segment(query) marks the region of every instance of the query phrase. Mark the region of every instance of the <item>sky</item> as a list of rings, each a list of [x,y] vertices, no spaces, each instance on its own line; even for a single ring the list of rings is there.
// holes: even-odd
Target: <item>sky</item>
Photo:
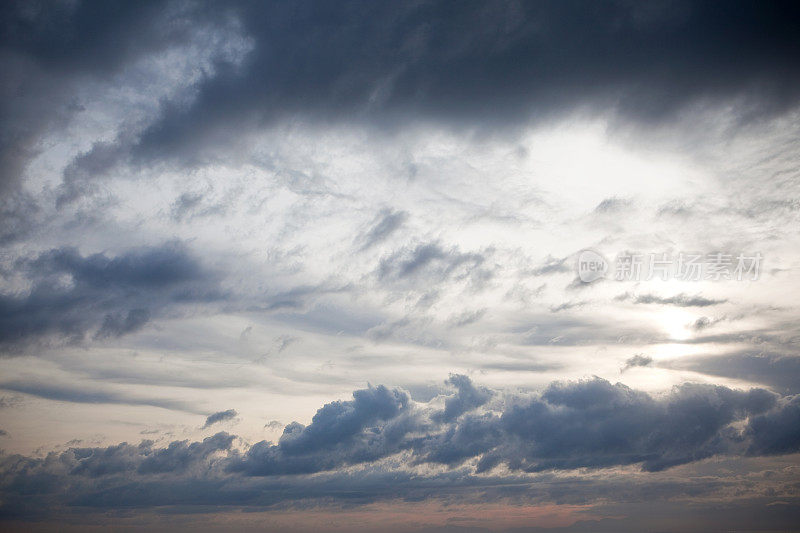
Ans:
[[[3,531],[208,531],[444,533],[799,531],[800,507],[800,10],[796,2],[704,1],[290,1],[10,1],[0,7],[0,520]]]

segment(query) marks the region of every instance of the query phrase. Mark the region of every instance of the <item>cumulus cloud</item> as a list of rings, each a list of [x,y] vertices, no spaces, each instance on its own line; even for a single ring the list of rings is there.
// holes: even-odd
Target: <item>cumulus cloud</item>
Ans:
[[[468,377],[461,375],[452,375],[446,383],[456,388],[456,394],[447,397],[445,401],[445,407],[443,411],[434,415],[434,420],[439,420],[445,422],[450,422],[454,420],[464,413],[471,411],[485,404],[493,395],[492,391],[483,387],[476,387]]]
[[[762,389],[736,390],[717,385],[683,384],[664,396],[655,396],[597,378],[575,382],[554,382],[538,394],[500,396],[494,391],[473,385],[465,376],[454,375],[447,382],[457,390],[445,398],[444,411],[411,400],[405,391],[380,386],[354,391],[352,400],[336,401],[321,407],[307,426],[294,422],[286,426],[278,443],[258,442],[241,450],[233,445],[235,437],[223,432],[198,442],[176,441],[159,448],[152,441],[95,448],[72,448],[40,458],[13,455],[0,458],[2,511],[27,509],[23,497],[38,503],[99,506],[116,505],[117,495],[128,494],[130,505],[247,505],[255,502],[249,479],[275,477],[288,491],[297,482],[304,499],[345,493],[354,481],[343,472],[351,465],[370,465],[370,471],[399,481],[392,486],[394,496],[404,497],[405,479],[412,475],[428,484],[481,489],[483,478],[473,476],[502,464],[522,477],[535,472],[601,468],[638,464],[646,472],[654,472],[717,455],[766,456],[800,451],[800,436],[797,431],[800,409],[795,397],[781,397]],[[308,474],[338,471],[322,491],[307,491]],[[429,462],[448,468],[413,474],[415,467]],[[204,488],[224,486],[225,490],[210,501]],[[74,486],[77,492],[64,492],[66,486]],[[192,484],[196,489],[173,491]]]
[[[353,400],[332,402],[319,409],[307,427],[295,422],[286,426],[278,443],[274,444],[264,441],[254,444],[240,460],[231,463],[229,469],[251,475],[271,475],[312,473],[335,468],[340,466],[376,460],[396,452],[408,432],[417,428],[418,421],[413,411],[410,398],[406,392],[379,386],[354,392]]]

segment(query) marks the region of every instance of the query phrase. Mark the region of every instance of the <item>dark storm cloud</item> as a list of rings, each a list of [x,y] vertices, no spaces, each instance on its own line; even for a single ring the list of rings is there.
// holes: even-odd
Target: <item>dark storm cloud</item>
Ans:
[[[538,395],[504,397],[474,384],[464,376],[452,376],[448,382],[458,390],[445,399],[445,411],[414,403],[404,391],[378,386],[354,392],[352,400],[332,402],[319,409],[309,425],[288,424],[277,444],[263,441],[240,450],[233,446],[234,437],[221,432],[200,442],[177,441],[159,449],[149,440],[136,445],[124,443],[103,448],[74,448],[40,458],[0,455],[0,516],[45,514],[61,505],[104,509],[181,505],[210,506],[262,506],[284,501],[323,499],[340,503],[367,503],[386,498],[409,498],[420,501],[456,491],[462,498],[466,489],[479,490],[481,500],[528,494],[525,473],[640,464],[647,473],[717,455],[768,456],[800,451],[800,410],[796,397],[779,397],[762,389],[739,391],[720,386],[687,384],[674,388],[668,396],[657,397],[597,378],[582,382],[554,383]],[[603,492],[594,481],[580,477],[570,481],[568,472],[556,475],[542,474],[535,484],[553,501],[584,504]],[[609,472],[616,497],[642,500],[715,490],[723,481],[704,476],[706,487],[659,486],[655,492],[641,493],[644,477]],[[423,474],[410,470],[425,462],[448,467]],[[506,464],[513,472],[487,471],[497,464]]]
[[[89,329],[97,327],[96,339],[116,337],[139,330],[164,307],[186,302],[212,301],[222,297],[215,274],[205,269],[182,242],[169,242],[162,245],[137,249],[112,257],[102,254],[83,256],[74,248],[59,248],[44,252],[35,257],[16,260],[16,271],[29,280],[31,287],[26,293],[0,294],[0,347],[9,348],[52,335],[74,342],[82,340]]]
[[[228,410],[222,411],[214,413],[208,416],[203,427],[207,428],[214,424],[225,421],[234,419],[238,413],[233,408]]]
[[[129,2],[117,1],[58,2],[54,1],[32,2],[12,0],[4,3],[0,9],[0,63],[3,69],[3,82],[0,86],[0,188],[4,193],[18,185],[29,160],[37,153],[39,137],[51,127],[64,125],[73,114],[82,112],[83,107],[74,100],[73,83],[106,79],[143,57],[158,53],[189,40],[192,28],[208,20],[207,11],[195,9],[188,3],[181,4],[158,1]],[[74,188],[64,192],[78,193]]]
[[[115,141],[98,144],[68,167],[60,194],[63,203],[84,192],[88,174],[104,173],[119,161],[169,157],[186,164],[217,148],[220,140],[272,121],[297,116],[326,120],[360,121],[383,125],[421,119],[489,126],[511,124],[583,109],[617,113],[622,119],[649,123],[668,120],[690,105],[722,106],[736,100],[741,120],[778,114],[796,105],[800,94],[798,7],[794,2],[662,2],[643,4],[620,1],[600,4],[580,2],[422,2],[305,2],[234,2],[222,8],[216,3],[112,2],[44,3],[9,2],[4,7],[2,49],[9,83],[3,90],[2,182],[17,180],[42,132],[57,118],[81,109],[56,97],[58,82],[110,75],[141,57],[155,55],[189,39],[192,28],[227,24],[229,14],[241,21],[243,37],[252,39],[253,48],[240,67],[226,63],[222,49],[192,102],[164,101],[161,116],[141,134],[130,130]]]
[[[660,2],[656,3],[508,2],[417,3],[321,2],[243,4],[237,11],[255,45],[243,71],[223,70],[206,82],[191,107],[165,105],[163,116],[145,132],[136,151],[139,156],[173,155],[215,132],[233,131],[234,124],[250,124],[298,115],[329,119],[370,120],[384,123],[419,118],[504,124],[581,108],[617,112],[629,119],[649,122],[667,120],[688,105],[727,102],[742,96],[741,118],[778,113],[798,103],[798,7],[790,2],[770,3]]]

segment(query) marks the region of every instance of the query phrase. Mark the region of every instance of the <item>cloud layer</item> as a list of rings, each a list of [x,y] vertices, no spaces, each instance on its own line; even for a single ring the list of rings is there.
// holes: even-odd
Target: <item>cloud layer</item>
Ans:
[[[539,395],[510,396],[473,385],[467,377],[454,375],[447,382],[455,391],[426,404],[412,401],[406,391],[379,386],[355,391],[351,400],[332,402],[321,407],[307,426],[294,422],[286,426],[277,445],[264,440],[251,445],[234,445],[237,437],[221,432],[197,442],[175,441],[159,448],[151,441],[98,448],[73,448],[38,458],[13,455],[2,458],[3,516],[75,506],[103,507],[148,507],[156,505],[232,506],[267,505],[297,498],[314,498],[314,493],[295,493],[292,487],[309,483],[308,474],[346,472],[349,466],[369,467],[370,477],[383,472],[396,478],[390,497],[401,498],[418,483],[436,484],[438,478],[474,490],[482,490],[481,472],[497,475],[510,469],[515,483],[524,482],[524,475],[538,472],[604,468],[636,464],[650,473],[715,456],[765,456],[800,452],[800,405],[796,397],[781,397],[762,389],[742,391],[719,386],[683,385],[660,398],[597,378],[585,381],[553,383]],[[325,494],[346,494],[358,479],[345,475],[328,479]],[[213,414],[206,425],[235,416],[232,411]],[[244,478],[275,478],[275,482],[252,484]],[[281,486],[288,489],[276,500],[271,492]],[[425,465],[444,465],[445,469],[419,470]]]

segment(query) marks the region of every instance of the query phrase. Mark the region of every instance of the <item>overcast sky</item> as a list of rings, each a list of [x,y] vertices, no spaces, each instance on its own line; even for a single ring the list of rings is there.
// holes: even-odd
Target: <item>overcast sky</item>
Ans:
[[[208,531],[670,531],[789,530],[800,521],[800,10],[793,2],[499,2],[53,1],[4,1],[0,11],[0,516],[3,530],[86,531],[88,527]]]

